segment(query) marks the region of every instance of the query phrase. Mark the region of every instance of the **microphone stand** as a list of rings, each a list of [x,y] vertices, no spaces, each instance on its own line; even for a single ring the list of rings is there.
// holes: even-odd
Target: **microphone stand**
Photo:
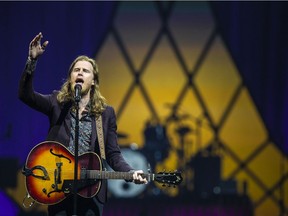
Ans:
[[[75,148],[74,153],[75,157],[74,172],[73,193],[74,192],[73,196],[74,200],[73,198],[74,203],[73,216],[77,216],[77,200],[78,182],[78,153],[79,135],[79,104],[81,97],[81,93],[79,96],[79,85],[78,87],[76,83],[75,88],[75,94],[76,112],[75,131]],[[80,92],[81,90],[81,85],[80,87]]]

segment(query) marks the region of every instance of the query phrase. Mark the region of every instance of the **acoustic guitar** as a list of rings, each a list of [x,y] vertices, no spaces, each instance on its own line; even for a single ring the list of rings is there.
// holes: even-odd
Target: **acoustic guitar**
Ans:
[[[73,194],[75,157],[65,146],[60,143],[52,141],[45,141],[37,145],[30,151],[22,172],[25,176],[25,183],[27,191],[31,198],[40,204],[51,205],[61,202],[69,195]],[[102,163],[100,158],[95,152],[90,152],[78,156],[78,162],[77,194],[83,197],[88,198],[95,196],[101,188],[101,180],[106,179],[114,179],[133,180],[133,173],[129,172],[102,171]],[[179,185],[182,181],[182,177],[180,172],[160,172],[156,174],[152,173],[146,173],[140,174],[149,181],[155,181],[169,186],[172,185]]]

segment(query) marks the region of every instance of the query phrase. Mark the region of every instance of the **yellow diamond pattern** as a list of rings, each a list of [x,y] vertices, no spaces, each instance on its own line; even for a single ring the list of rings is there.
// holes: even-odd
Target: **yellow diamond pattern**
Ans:
[[[222,129],[221,134],[221,139],[230,144],[229,146],[240,158],[244,160],[252,152],[267,138],[267,134],[262,121],[255,108],[247,90],[248,89],[243,89],[228,118],[225,124]]]
[[[147,120],[153,118],[167,127],[167,133],[171,147],[168,157],[157,164],[155,171],[179,169],[183,166],[182,162],[188,162],[200,151],[204,151],[212,145],[218,148],[216,152],[222,157],[221,179],[227,179],[233,178],[237,180],[237,189],[240,194],[244,193],[243,182],[247,182],[247,192],[254,206],[254,212],[256,216],[269,215],[279,215],[280,211],[279,201],[284,195],[284,200],[288,200],[288,181],[286,177],[280,187],[273,188],[280,180],[281,176],[287,176],[288,170],[287,160],[269,139],[268,133],[248,90],[243,84],[241,76],[215,27],[215,23],[207,2],[121,2],[118,7],[113,26],[104,44],[97,57],[100,68],[101,91],[108,100],[110,104],[114,106],[118,115],[118,121],[119,131],[129,134],[128,139],[121,144],[136,142],[140,148],[144,146],[143,132]],[[188,167],[186,171],[184,180],[192,185],[186,191],[193,191],[193,170]],[[184,143],[181,143],[177,131],[181,127],[187,127],[188,131],[184,138]],[[180,193],[178,189],[164,189],[165,194],[175,197]],[[173,114],[181,118],[177,120],[168,121]],[[179,153],[185,148],[184,158],[179,158]],[[266,194],[269,189],[272,194]],[[284,203],[287,210],[288,203]]]
[[[198,2],[189,1],[185,2],[177,2],[172,13],[169,24],[170,29],[177,43],[185,61],[189,69],[192,69],[196,63],[197,58],[199,57],[206,42],[214,27],[214,22],[213,18],[207,8],[208,7],[207,2]],[[190,23],[187,26],[187,21]],[[181,25],[185,22],[186,24]]]
[[[175,58],[175,56],[171,49],[168,45],[167,39],[163,38],[158,47],[155,53],[143,76],[143,81],[144,85],[147,89],[149,95],[152,101],[156,108],[158,113],[161,113],[161,117],[167,116],[169,109],[165,108],[165,104],[173,104],[186,80],[182,72],[180,67]]]
[[[128,90],[130,85],[133,81],[133,77],[130,72],[116,43],[114,39],[111,35],[107,38],[106,42],[101,51],[101,56],[100,54],[99,59],[98,58],[100,75],[99,74],[100,82],[100,89],[102,94],[115,109],[117,109],[122,101],[124,96]],[[117,94],[114,93],[117,92]]]
[[[153,2],[142,3],[136,2],[131,2],[127,3],[123,2],[119,7],[119,11],[123,11],[120,13],[118,13],[115,19],[115,26],[120,35],[123,39],[124,45],[127,49],[128,54],[136,68],[139,69],[145,57],[147,52],[150,45],[154,39],[157,32],[161,26],[160,18],[155,7],[153,7]],[[146,39],[143,42],[143,36]],[[131,16],[133,18],[131,21]],[[133,29],[133,31],[130,30]]]
[[[215,123],[218,123],[224,112],[236,89],[240,83],[241,79],[236,68],[226,50],[223,45],[223,43],[218,36],[218,38],[215,41],[210,51],[207,56],[205,63],[199,71],[195,79],[195,85],[197,85],[204,100],[207,105]]]

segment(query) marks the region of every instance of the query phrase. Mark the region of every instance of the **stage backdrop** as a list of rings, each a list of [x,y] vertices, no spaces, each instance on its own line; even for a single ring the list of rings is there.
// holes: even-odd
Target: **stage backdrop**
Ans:
[[[287,60],[288,56],[288,43],[287,39],[288,35],[288,18],[286,12],[288,6],[287,2],[273,2],[269,1],[261,2],[219,2],[213,1],[211,4],[220,31],[224,41],[243,78],[243,82],[247,86],[256,105],[268,129],[272,140],[288,155],[288,136],[287,132],[288,128],[288,82],[287,74],[288,66]]]
[[[5,209],[5,215],[44,213],[45,207],[38,205],[29,210],[22,208],[22,200],[25,194],[23,179],[20,171],[31,148],[45,139],[48,128],[48,122],[45,116],[31,109],[19,101],[17,95],[19,79],[27,58],[29,43],[33,37],[41,31],[44,36],[43,41],[49,40],[49,44],[43,56],[39,59],[35,79],[35,89],[44,94],[60,87],[74,58],[83,54],[93,57],[98,61],[100,70],[100,88],[110,104],[114,106],[117,113],[120,145],[131,154],[132,164],[136,166],[141,162],[150,162],[154,171],[179,169],[183,171],[184,183],[178,188],[162,188],[160,184],[133,194],[128,204],[135,200],[148,198],[152,196],[159,201],[160,196],[176,199],[188,198],[187,206],[182,207],[183,215],[200,210],[189,210],[191,198],[198,191],[201,199],[207,195],[208,179],[217,181],[217,188],[237,196],[247,195],[251,200],[255,215],[278,215],[287,211],[287,161],[288,148],[287,135],[287,74],[287,16],[285,16],[288,6],[287,2],[151,2],[118,2],[0,2],[0,26],[2,78],[0,100],[0,140],[1,178],[0,209]],[[113,200],[121,186],[109,192]],[[115,215],[112,202],[110,215]],[[173,210],[166,212],[180,212],[172,205]],[[234,213],[240,206],[231,209]],[[199,163],[204,157],[203,164]],[[129,210],[129,206],[123,207]]]

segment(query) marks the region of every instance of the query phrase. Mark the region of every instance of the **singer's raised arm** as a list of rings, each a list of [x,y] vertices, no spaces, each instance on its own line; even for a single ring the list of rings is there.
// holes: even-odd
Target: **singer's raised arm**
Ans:
[[[34,71],[35,73],[37,62],[37,58],[41,55],[43,54],[44,50],[43,48],[39,48],[39,47],[41,43],[42,34],[40,33],[30,42],[29,49],[29,53],[24,70],[21,77],[19,84],[18,91],[18,98],[26,104],[31,107],[45,114],[48,114],[51,110],[51,95],[44,95],[39,93],[34,90],[33,83]],[[48,41],[47,41],[43,43],[44,47],[44,49],[46,45],[47,47]]]

